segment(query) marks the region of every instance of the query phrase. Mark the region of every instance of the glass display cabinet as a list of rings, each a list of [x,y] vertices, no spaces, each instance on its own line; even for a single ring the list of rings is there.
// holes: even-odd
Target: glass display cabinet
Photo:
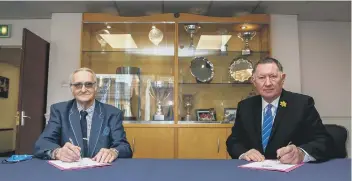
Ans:
[[[210,17],[180,13],[155,15],[140,17],[123,17],[106,14],[84,13],[82,23],[81,58],[81,66],[90,68],[97,73],[98,100],[120,108],[124,113],[124,125],[128,141],[131,145],[135,158],[179,158],[224,159],[229,158],[226,149],[226,139],[231,133],[231,127],[235,124],[236,110],[238,102],[256,94],[250,82],[253,67],[258,60],[270,55],[270,15],[252,15],[237,17]]]
[[[98,100],[115,106],[124,111],[124,120],[139,121],[190,121],[232,121],[228,117],[231,111],[235,111],[239,101],[255,94],[254,90],[249,80],[255,63],[260,59],[270,54],[269,37],[269,19],[267,15],[253,15],[234,18],[221,18],[184,14],[166,14],[143,17],[124,17],[96,14],[85,14],[82,31],[82,66],[91,68],[97,73],[98,83]]]

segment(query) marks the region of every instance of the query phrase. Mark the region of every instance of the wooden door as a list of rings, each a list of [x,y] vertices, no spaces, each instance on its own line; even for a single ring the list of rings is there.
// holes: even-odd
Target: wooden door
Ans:
[[[174,138],[175,133],[174,128],[125,128],[127,137],[127,139],[131,145],[133,153],[133,158],[174,158],[174,147],[175,145]]]
[[[226,139],[226,128],[178,128],[178,158],[201,159],[227,159],[226,143],[225,145]]]
[[[23,32],[22,51],[20,73],[20,78],[18,106],[18,114],[20,122],[17,128],[16,143],[16,154],[33,154],[34,144],[43,130],[45,123],[45,119],[44,115],[46,108],[47,87],[48,67],[50,44],[38,36],[24,28]]]

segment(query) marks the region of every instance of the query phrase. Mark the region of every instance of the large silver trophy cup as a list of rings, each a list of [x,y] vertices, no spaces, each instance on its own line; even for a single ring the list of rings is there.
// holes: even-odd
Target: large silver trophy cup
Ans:
[[[241,40],[245,42],[244,50],[243,48],[242,51],[242,55],[250,55],[251,53],[251,51],[249,45],[249,41],[253,39],[254,36],[255,38],[256,32],[254,31],[244,31],[246,32],[241,32],[237,35]]]
[[[169,82],[161,81],[153,81],[155,82],[151,82],[150,90],[150,94],[156,101],[157,105],[157,109],[155,114],[153,120],[164,120],[164,115],[162,109],[162,104],[166,98],[168,98],[173,89],[173,85]]]

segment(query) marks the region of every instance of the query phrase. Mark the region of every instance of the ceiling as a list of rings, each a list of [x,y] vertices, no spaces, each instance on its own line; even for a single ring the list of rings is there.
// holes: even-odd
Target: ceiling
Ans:
[[[38,1],[34,2],[18,1],[0,1],[0,19],[50,19],[52,13],[81,13],[85,12],[100,13],[110,13],[122,16],[140,16],[163,13],[190,13],[211,16],[228,17],[245,15],[251,13],[257,14],[261,13],[272,14],[277,14],[298,15],[298,20],[311,21],[334,21],[351,22],[351,1],[142,1],[56,1]]]

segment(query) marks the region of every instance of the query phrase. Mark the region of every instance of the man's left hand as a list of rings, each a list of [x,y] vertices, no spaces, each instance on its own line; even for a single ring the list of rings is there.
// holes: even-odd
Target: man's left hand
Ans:
[[[115,151],[111,149],[101,148],[100,150],[92,160],[95,161],[99,162],[100,163],[110,163],[114,161],[117,157],[118,155]]]
[[[294,145],[289,145],[285,147],[283,147],[277,150],[277,156],[280,162],[286,164],[298,164],[303,162],[304,158],[304,152],[300,149]]]

